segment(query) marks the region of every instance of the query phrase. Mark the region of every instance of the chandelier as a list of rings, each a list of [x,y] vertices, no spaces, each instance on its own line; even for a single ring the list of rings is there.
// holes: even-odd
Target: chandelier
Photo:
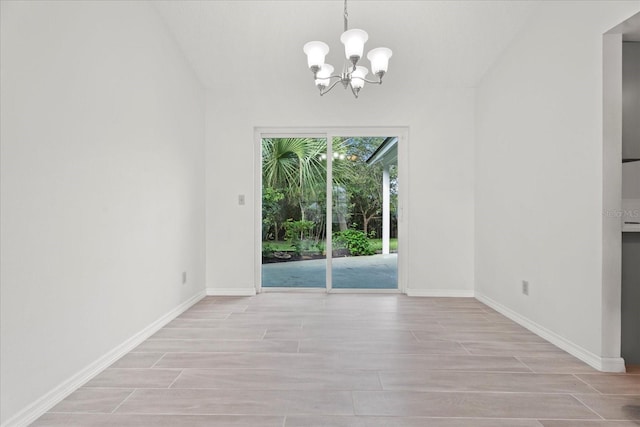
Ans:
[[[371,64],[371,72],[376,76],[378,80],[367,80],[369,70],[365,67],[357,65],[363,54],[365,43],[368,39],[368,35],[363,29],[348,29],[347,0],[344,0],[344,31],[340,38],[345,48],[346,61],[341,74],[333,74],[335,68],[329,64],[325,63],[325,57],[329,51],[329,46],[321,41],[312,41],[305,44],[303,50],[307,56],[308,66],[314,75],[315,83],[319,90],[321,96],[330,91],[340,82],[346,90],[348,86],[356,98],[365,83],[374,84],[382,84],[382,79],[387,70],[389,59],[392,55],[392,51],[384,47],[375,48],[368,52],[367,57]]]

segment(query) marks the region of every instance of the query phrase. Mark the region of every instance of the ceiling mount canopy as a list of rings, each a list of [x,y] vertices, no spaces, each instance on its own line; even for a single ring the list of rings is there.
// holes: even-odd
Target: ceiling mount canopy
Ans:
[[[366,78],[369,72],[368,68],[357,65],[363,55],[364,46],[368,39],[368,35],[363,29],[348,29],[348,23],[347,0],[344,0],[344,31],[339,39],[344,45],[346,62],[341,74],[333,74],[335,68],[329,64],[325,63],[325,58],[329,51],[329,46],[321,41],[312,41],[305,44],[303,50],[306,55],[309,69],[313,72],[316,85],[320,91],[321,96],[333,89],[338,83],[342,83],[345,89],[349,87],[356,98],[365,83],[374,84],[382,84],[382,79],[387,71],[389,59],[392,55],[392,51],[384,47],[375,48],[368,52],[367,57],[371,65],[371,72],[376,76],[378,80],[370,80]]]

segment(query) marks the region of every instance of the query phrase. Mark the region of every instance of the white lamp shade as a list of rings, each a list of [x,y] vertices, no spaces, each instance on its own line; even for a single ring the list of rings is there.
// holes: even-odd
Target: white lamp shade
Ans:
[[[364,45],[368,39],[368,35],[365,31],[358,29],[351,29],[343,33],[340,38],[345,47],[345,54],[347,59],[351,59],[353,57],[361,58],[363,54]]]
[[[351,86],[355,89],[360,89],[364,86],[365,82],[364,80],[368,74],[368,70],[366,67],[358,66],[357,65],[356,70],[354,70],[351,75]]]
[[[307,55],[308,64],[309,68],[316,67],[321,68],[325,61],[325,57],[329,51],[329,47],[326,43],[319,41],[312,41],[305,44],[303,48],[304,53]]]
[[[330,77],[334,71],[334,67],[329,64],[323,64],[319,71],[317,72],[316,77],[317,77],[315,81],[316,86],[320,86],[325,87],[329,86],[330,82]]]
[[[377,74],[380,72],[387,73],[389,59],[392,55],[392,51],[387,48],[381,47],[379,48],[375,48],[368,52],[367,57],[371,64],[372,73]]]

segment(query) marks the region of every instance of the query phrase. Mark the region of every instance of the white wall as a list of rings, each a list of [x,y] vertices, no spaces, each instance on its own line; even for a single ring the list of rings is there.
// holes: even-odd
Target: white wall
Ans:
[[[1,109],[1,252],[1,419],[2,423],[177,306],[204,290],[204,91],[155,11],[142,2],[3,2],[1,27],[2,100]],[[188,271],[188,284],[181,284],[181,271]]]
[[[617,338],[619,334],[619,299],[610,301],[607,295],[616,295],[603,287],[603,73],[603,33],[639,10],[638,2],[547,2],[487,74],[478,87],[476,103],[476,185],[475,256],[476,292],[550,334],[597,363],[619,365],[619,349],[614,340],[602,337],[616,337],[616,325],[608,318],[617,311]],[[521,294],[521,280],[530,280],[530,296]]]
[[[323,97],[319,97],[311,75],[297,56],[293,57],[290,64],[278,65],[285,70],[288,66],[301,68],[294,81],[269,79],[269,85],[243,74],[246,70],[234,69],[239,74],[234,77],[220,70],[220,86],[208,92],[207,121],[207,287],[209,292],[250,292],[254,287],[254,223],[260,219],[254,218],[254,127],[391,126],[409,126],[409,187],[407,196],[410,239],[408,249],[408,286],[412,294],[473,292],[473,89],[437,89],[421,86],[411,74],[414,70],[391,67],[383,85],[364,88],[358,101],[340,87]],[[246,194],[246,206],[237,206],[237,194]],[[229,85],[230,80],[241,84]]]

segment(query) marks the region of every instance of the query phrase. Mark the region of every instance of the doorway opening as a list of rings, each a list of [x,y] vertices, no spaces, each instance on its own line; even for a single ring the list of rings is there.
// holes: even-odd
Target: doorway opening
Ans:
[[[604,34],[603,39],[603,210],[603,290],[602,294],[603,320],[603,354],[608,362],[602,366],[602,371],[625,371],[625,365],[640,366],[639,316],[637,306],[640,301],[640,293],[636,285],[640,279],[640,270],[636,261],[640,253],[640,241],[637,215],[640,210],[640,190],[638,186],[640,179],[640,130],[637,119],[640,108],[640,82],[638,71],[640,67],[640,13],[637,13]]]
[[[259,253],[257,271],[257,290],[300,290],[394,292],[399,291],[399,278],[398,249],[401,244],[401,202],[398,154],[403,136],[372,136],[338,131],[334,133],[314,134],[276,134],[257,132],[259,147],[259,207],[256,211],[259,223]]]

